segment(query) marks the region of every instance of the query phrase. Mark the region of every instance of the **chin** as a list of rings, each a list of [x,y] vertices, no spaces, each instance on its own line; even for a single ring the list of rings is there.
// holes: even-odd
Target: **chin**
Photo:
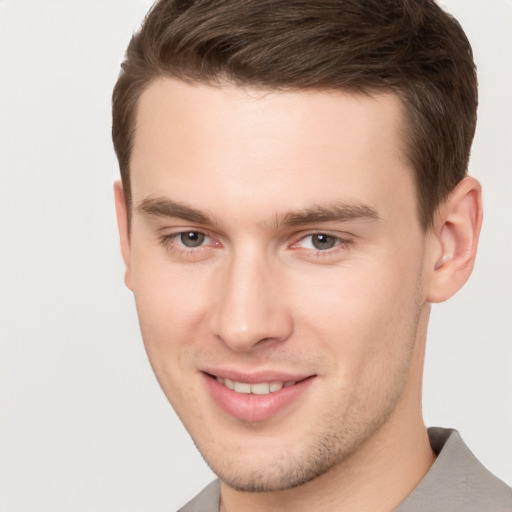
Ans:
[[[284,443],[279,447],[260,449],[256,446],[246,450],[240,447],[216,451],[204,450],[196,443],[205,461],[222,482],[237,491],[258,493],[282,491],[300,486],[326,473],[346,458],[353,450],[358,443],[348,437],[337,435],[325,435],[308,443],[304,438],[295,441],[291,447]]]
[[[280,491],[294,488],[302,485],[327,472],[335,463],[329,463],[325,461],[316,461],[312,464],[308,464],[307,461],[289,461],[274,465],[271,470],[266,464],[263,468],[241,468],[236,466],[216,468],[213,464],[209,464],[212,470],[216,473],[220,480],[230,487],[238,491],[260,493]]]

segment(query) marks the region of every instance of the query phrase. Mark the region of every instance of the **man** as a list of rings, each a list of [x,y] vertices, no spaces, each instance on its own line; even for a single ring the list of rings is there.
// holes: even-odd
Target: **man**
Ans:
[[[413,511],[428,510],[503,511],[512,509],[512,490],[481,467],[454,430],[426,429],[421,414],[421,381],[430,304],[448,299],[464,285],[473,267],[482,217],[480,184],[466,172],[476,122],[477,88],[471,48],[459,24],[431,1],[391,0],[297,1],[161,1],[152,8],[140,32],[133,37],[113,96],[113,137],[123,179],[114,188],[127,286],[134,292],[144,343],[158,381],[208,464],[219,478],[181,510],[187,511],[288,510]]]

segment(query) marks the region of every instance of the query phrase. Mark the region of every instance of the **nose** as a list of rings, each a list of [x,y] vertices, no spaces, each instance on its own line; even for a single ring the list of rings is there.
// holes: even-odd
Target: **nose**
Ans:
[[[293,323],[291,314],[286,305],[283,274],[263,256],[254,253],[235,256],[217,273],[217,298],[211,318],[213,332],[234,351],[246,351],[286,340],[293,332]]]

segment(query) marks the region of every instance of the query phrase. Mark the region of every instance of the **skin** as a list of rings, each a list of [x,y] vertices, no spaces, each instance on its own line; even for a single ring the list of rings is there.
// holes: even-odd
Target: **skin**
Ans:
[[[413,171],[404,155],[401,134],[405,128],[399,101],[391,93],[372,97],[341,92],[281,92],[246,90],[225,83],[217,87],[185,84],[171,79],[158,79],[140,97],[131,166],[132,218],[128,227],[123,191],[119,183],[115,188],[122,251],[126,266],[126,284],[134,293],[145,347],[160,385],[209,465],[221,479],[222,510],[392,510],[412,491],[434,462],[421,414],[421,379],[430,303],[445,300],[463,285],[472,269],[481,220],[480,187],[474,178],[465,178],[436,213],[434,228],[424,233],[418,219]],[[205,374],[229,371],[249,378],[260,372],[309,376],[307,387],[290,403],[265,420],[242,420],[226,413],[210,394]],[[198,247],[184,245],[182,232],[194,232]],[[318,249],[318,233],[327,244]]]

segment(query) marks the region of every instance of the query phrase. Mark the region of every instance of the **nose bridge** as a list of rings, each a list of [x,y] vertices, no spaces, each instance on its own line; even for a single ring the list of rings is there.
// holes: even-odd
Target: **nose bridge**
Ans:
[[[217,285],[219,296],[213,316],[213,327],[215,334],[234,350],[248,350],[264,340],[268,341],[272,340],[277,341],[286,339],[291,332],[292,326],[291,318],[278,289],[280,280],[277,275],[278,270],[269,257],[263,251],[253,247],[247,247],[242,250],[234,251],[220,273]]]

